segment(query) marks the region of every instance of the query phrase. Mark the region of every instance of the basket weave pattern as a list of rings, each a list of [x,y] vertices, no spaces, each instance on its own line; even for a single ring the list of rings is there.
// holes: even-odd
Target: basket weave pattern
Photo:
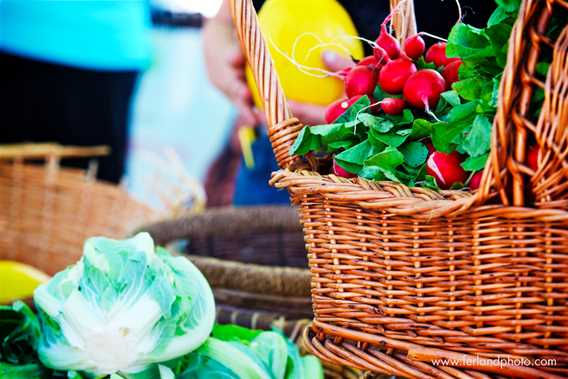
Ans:
[[[270,184],[288,189],[294,202],[299,204],[312,277],[312,296],[315,318],[311,333],[305,334],[310,349],[323,359],[368,370],[411,378],[568,378],[568,280],[567,143],[567,27],[556,42],[545,36],[549,23],[556,12],[568,10],[568,2],[561,0],[524,0],[510,42],[508,62],[500,90],[500,103],[492,138],[492,153],[485,169],[480,189],[474,193],[413,188],[390,182],[371,182],[295,170],[297,160],[285,156],[302,126],[294,119],[273,119],[270,129],[275,153],[284,169],[274,174]],[[248,30],[258,30],[251,2],[234,0],[234,13],[247,16],[235,18],[242,44],[253,67],[270,59],[262,40],[255,37],[253,50],[247,36]],[[497,358],[555,359],[551,367],[534,367],[506,362],[479,362],[478,357]],[[536,67],[542,52],[554,50],[552,69],[545,81],[536,77]],[[538,88],[546,90],[546,101],[538,120],[529,119],[531,97]],[[527,165],[527,153],[532,139],[541,147],[539,172],[535,173]],[[276,114],[276,102],[265,98],[268,114]],[[434,365],[433,359],[451,359],[446,365]],[[262,82],[266,75],[255,77],[262,87],[272,86]],[[265,73],[267,67],[255,67],[255,73]],[[268,77],[277,82],[276,73]]]
[[[29,264],[51,275],[74,263],[81,258],[83,244],[86,238],[97,235],[119,238],[124,236],[135,227],[149,220],[153,214],[151,210],[130,198],[126,193],[112,185],[87,179],[82,171],[51,166],[30,165],[21,163],[0,163],[0,246],[0,259],[14,260]]]

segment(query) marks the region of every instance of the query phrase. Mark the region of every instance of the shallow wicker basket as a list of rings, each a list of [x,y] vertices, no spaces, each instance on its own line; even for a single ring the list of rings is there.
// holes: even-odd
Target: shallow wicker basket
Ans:
[[[136,227],[152,219],[153,211],[129,197],[127,193],[114,185],[96,181],[91,174],[80,170],[60,167],[59,160],[66,158],[85,158],[106,153],[104,149],[62,147],[53,145],[0,146],[0,240],[0,259],[20,261],[31,265],[51,275],[80,259],[84,240],[90,236],[101,235],[112,237],[123,237]]]
[[[524,0],[510,40],[508,63],[500,90],[500,103],[492,138],[492,152],[483,176],[481,189],[474,193],[410,188],[394,182],[371,182],[360,179],[346,179],[296,169],[299,158],[289,156],[290,147],[303,125],[291,116],[259,28],[254,8],[249,0],[232,0],[232,9],[240,40],[254,73],[270,124],[269,133],[275,154],[283,170],[274,174],[271,183],[279,188],[288,188],[294,203],[299,204],[312,277],[312,295],[315,317],[312,330],[305,336],[310,349],[323,359],[377,372],[412,378],[568,378],[568,174],[568,90],[568,27],[555,42],[545,35],[552,15],[568,10],[566,0]],[[543,51],[554,51],[553,62],[545,83],[536,76],[536,66]],[[540,117],[532,119],[529,106],[534,90],[545,89],[546,98]],[[540,145],[539,168],[535,174],[526,164],[529,139]],[[406,12],[401,19],[412,20],[413,12]],[[405,12],[412,9],[411,0],[406,0]],[[395,24],[401,38],[408,34]]]
[[[155,237],[158,243],[169,243],[177,239],[183,238],[186,243],[185,251],[191,255],[216,258],[244,263],[272,266],[307,268],[307,261],[305,251],[305,244],[297,210],[288,206],[259,206],[255,207],[240,207],[212,208],[203,213],[177,219],[161,222],[147,227]]]
[[[204,274],[214,290],[220,320],[250,327],[267,327],[276,319],[283,317],[290,320],[306,319],[313,316],[310,294],[310,275],[307,269],[305,247],[296,209],[289,207],[272,207],[230,208],[206,210],[203,214],[163,221],[140,228],[150,233],[158,244],[170,246],[172,250],[189,254],[190,258]]]

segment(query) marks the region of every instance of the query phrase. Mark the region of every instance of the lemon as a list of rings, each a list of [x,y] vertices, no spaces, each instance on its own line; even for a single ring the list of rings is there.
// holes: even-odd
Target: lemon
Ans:
[[[327,105],[339,98],[343,94],[344,87],[341,81],[333,77],[319,78],[305,73],[291,62],[289,58],[304,66],[306,70],[315,75],[322,75],[316,69],[327,70],[321,57],[322,51],[332,51],[348,58],[352,56],[358,59],[363,57],[364,52],[362,43],[354,38],[358,33],[350,17],[343,7],[335,0],[267,0],[259,12],[260,27],[267,43],[286,97],[295,101],[320,105]],[[251,88],[256,105],[261,109],[261,103],[250,68],[247,72],[247,79]],[[295,52],[292,51],[295,43]]]
[[[49,276],[35,268],[31,266],[17,262],[11,261],[0,261],[0,304],[10,303],[18,299],[23,299],[32,297],[34,290],[41,284],[49,280]]]

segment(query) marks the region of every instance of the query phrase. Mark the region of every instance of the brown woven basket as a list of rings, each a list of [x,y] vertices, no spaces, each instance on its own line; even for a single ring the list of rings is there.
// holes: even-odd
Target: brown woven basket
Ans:
[[[107,149],[62,147],[54,145],[27,145],[23,146],[0,146],[0,243],[0,259],[13,260],[29,264],[51,275],[80,259],[84,240],[92,235],[104,235],[110,237],[123,237],[137,226],[152,219],[153,211],[129,197],[127,193],[116,186],[94,180],[92,170],[89,174],[79,170],[60,167],[59,160],[66,158],[88,157],[104,154]]]
[[[217,258],[244,263],[251,263],[259,265],[289,267],[307,268],[307,261],[305,251],[305,244],[297,210],[288,206],[264,206],[262,207],[239,207],[215,208],[209,209],[203,213],[158,223],[146,227],[160,244],[169,243],[177,239],[183,239],[187,244],[184,250],[191,255]]]
[[[291,320],[305,319],[313,316],[310,294],[310,279],[305,252],[305,245],[298,220],[298,211],[290,207],[253,207],[251,208],[229,208],[208,210],[202,214],[160,222],[142,227],[142,230],[149,232],[158,244],[169,245],[172,250],[189,254],[190,258],[203,273],[214,290],[217,306],[221,320],[247,326],[249,321],[264,327],[281,317]],[[238,320],[228,320],[225,315],[238,316]]]
[[[294,203],[299,204],[312,276],[312,294],[315,316],[312,331],[305,335],[311,350],[323,359],[377,372],[412,378],[568,378],[568,284],[567,139],[568,87],[567,28],[556,42],[544,36],[552,14],[568,9],[566,0],[523,0],[518,20],[512,33],[507,66],[500,90],[500,103],[492,138],[492,154],[484,172],[481,189],[474,193],[411,188],[392,182],[372,182],[294,170],[298,159],[287,154],[303,125],[290,114],[250,0],[232,0],[232,9],[240,40],[254,73],[270,124],[269,133],[275,154],[283,170],[274,174],[271,183],[279,188],[288,188]],[[545,84],[536,77],[535,71],[541,52],[554,49],[554,60]],[[538,120],[529,118],[529,103],[535,88],[545,88],[546,100]],[[534,174],[525,162],[530,137],[541,147],[539,171]],[[395,25],[402,39],[406,29]],[[407,13],[402,18],[410,21],[414,15]],[[412,0],[407,0],[405,9],[411,9]]]

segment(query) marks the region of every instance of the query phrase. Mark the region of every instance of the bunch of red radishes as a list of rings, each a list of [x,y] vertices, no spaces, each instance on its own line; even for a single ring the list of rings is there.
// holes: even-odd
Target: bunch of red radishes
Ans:
[[[402,113],[405,107],[409,107],[420,110],[429,110],[436,106],[442,92],[450,88],[451,84],[458,81],[458,72],[462,61],[458,58],[447,58],[445,50],[446,44],[442,42],[432,45],[427,52],[424,39],[418,33],[406,39],[402,48],[397,40],[387,32],[386,24],[383,24],[372,55],[364,58],[353,67],[343,70],[347,99],[342,99],[330,105],[326,113],[326,120],[329,124],[336,119],[353,103],[362,95],[367,95],[372,98],[377,84],[384,93],[394,95],[383,99],[380,103],[380,108],[387,114],[394,115]],[[420,58],[424,58],[425,62],[434,64],[438,70],[428,68],[418,69],[416,63]]]
[[[452,84],[459,80],[459,69],[462,63],[461,59],[446,57],[446,42],[435,43],[426,52],[426,44],[420,33],[409,37],[404,42],[402,48],[399,43],[388,31],[386,25],[388,18],[381,26],[380,34],[375,43],[372,55],[361,60],[354,66],[343,70],[346,97],[331,104],[326,110],[325,117],[327,123],[333,123],[351,106],[363,96],[368,96],[374,105],[371,109],[374,113],[383,112],[387,115],[399,115],[407,108],[436,117],[432,111],[436,106],[443,92],[450,89]],[[461,165],[463,158],[456,152],[449,154],[436,151],[429,143],[429,155],[426,166],[427,173],[435,178],[437,185],[441,188],[450,188],[457,183],[466,183],[468,175]],[[477,172],[469,178],[469,188],[476,189],[480,186],[482,172]],[[334,163],[333,170],[336,175],[344,177],[355,176]],[[377,85],[385,96],[379,101],[373,100]],[[419,66],[429,66],[433,68],[419,68]]]

